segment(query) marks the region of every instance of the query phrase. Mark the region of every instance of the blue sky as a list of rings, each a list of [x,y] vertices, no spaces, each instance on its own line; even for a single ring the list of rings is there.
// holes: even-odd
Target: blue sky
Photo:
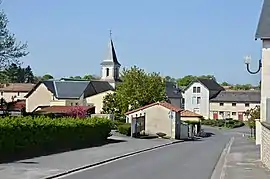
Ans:
[[[136,65],[150,72],[154,71],[177,78],[190,74],[194,75],[211,74],[215,75],[218,81],[227,81],[231,83],[248,83],[257,84],[261,75],[250,75],[246,72],[243,57],[250,54],[253,58],[252,63],[253,69],[257,68],[257,61],[261,56],[261,42],[253,40],[261,8],[262,0],[167,0],[139,0],[135,1],[119,0],[76,0],[48,0],[44,1],[36,0],[4,0],[2,7],[5,11],[10,21],[9,28],[20,41],[28,41],[30,55],[22,59],[25,65],[30,65],[37,75],[49,73],[56,77],[71,76],[89,74],[100,74],[100,63],[106,56],[109,37],[109,29],[112,29],[117,54],[122,67],[129,67]]]

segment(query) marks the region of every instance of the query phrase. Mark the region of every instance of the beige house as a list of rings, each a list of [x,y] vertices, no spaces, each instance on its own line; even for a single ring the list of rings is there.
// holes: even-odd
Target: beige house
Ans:
[[[126,113],[126,122],[131,123],[132,133],[133,135],[139,132],[144,131],[145,131],[146,134],[155,135],[160,132],[165,133],[167,137],[179,139],[180,137],[180,113],[181,109],[172,105],[172,104],[164,102],[157,102],[134,110],[130,111]]]
[[[103,99],[105,95],[114,91],[114,89],[108,82],[104,81],[65,81],[50,80],[46,81],[40,82],[26,95],[26,112],[33,112],[38,110],[44,107],[53,106],[95,106],[95,113],[100,113],[102,109],[103,105]]]
[[[25,100],[25,96],[35,85],[36,84],[26,83],[8,83],[10,84],[5,84],[0,88],[1,98],[3,98],[6,102],[10,102],[20,100]]]
[[[222,119],[231,118],[237,120],[241,120],[246,121],[247,119],[247,115],[246,117],[245,112],[249,109],[253,108],[260,105],[260,91],[253,90],[247,91],[236,91],[231,90],[227,91],[221,91],[218,95],[211,99],[210,100],[210,119]]]

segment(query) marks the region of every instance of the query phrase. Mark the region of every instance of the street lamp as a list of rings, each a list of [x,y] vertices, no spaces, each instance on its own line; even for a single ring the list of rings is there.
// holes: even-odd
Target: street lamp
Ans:
[[[257,71],[251,71],[249,67],[250,67],[251,60],[251,56],[246,56],[245,58],[245,62],[247,69],[247,71],[251,74],[257,74],[260,70],[262,66],[262,63],[260,59],[259,61],[259,66]]]

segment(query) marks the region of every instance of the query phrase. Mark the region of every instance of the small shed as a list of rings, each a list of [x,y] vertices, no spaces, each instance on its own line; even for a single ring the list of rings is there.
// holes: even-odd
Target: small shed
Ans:
[[[181,139],[181,126],[180,111],[182,111],[182,109],[171,104],[166,102],[157,102],[139,108],[128,112],[126,114],[126,121],[127,123],[131,123],[131,130],[132,136],[136,135],[141,132],[143,131],[147,134],[151,135],[155,135],[158,133],[165,133],[167,137],[175,139]]]
[[[184,110],[180,112],[181,119],[182,121],[187,123],[188,125],[189,123],[189,136],[192,137],[195,135],[196,135],[200,132],[201,128],[201,120],[203,117],[203,116],[194,112],[188,110]]]

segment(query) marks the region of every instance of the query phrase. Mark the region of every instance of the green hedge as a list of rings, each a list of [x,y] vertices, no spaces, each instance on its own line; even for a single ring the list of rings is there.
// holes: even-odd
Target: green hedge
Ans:
[[[131,134],[131,124],[129,123],[124,123],[126,124],[119,125],[117,128],[118,132],[125,135],[130,136]]]
[[[37,156],[49,153],[53,153],[64,150],[64,151],[82,147],[83,146],[91,146],[103,143],[110,134],[112,125],[110,120],[101,118],[90,118],[82,119],[64,118],[52,119],[48,117],[34,117],[36,118],[28,117],[8,117],[0,119],[0,160],[13,160],[19,158],[26,158],[34,156]]]
[[[112,126],[113,124],[112,128],[115,129],[117,129],[119,125],[122,125],[126,123],[118,120],[114,120],[116,121],[112,121]]]
[[[215,127],[221,127],[234,128],[241,127],[245,125],[242,121],[236,120],[214,120],[208,119],[210,120],[204,120],[200,123],[203,125],[207,125]],[[226,122],[226,127],[225,125]]]

